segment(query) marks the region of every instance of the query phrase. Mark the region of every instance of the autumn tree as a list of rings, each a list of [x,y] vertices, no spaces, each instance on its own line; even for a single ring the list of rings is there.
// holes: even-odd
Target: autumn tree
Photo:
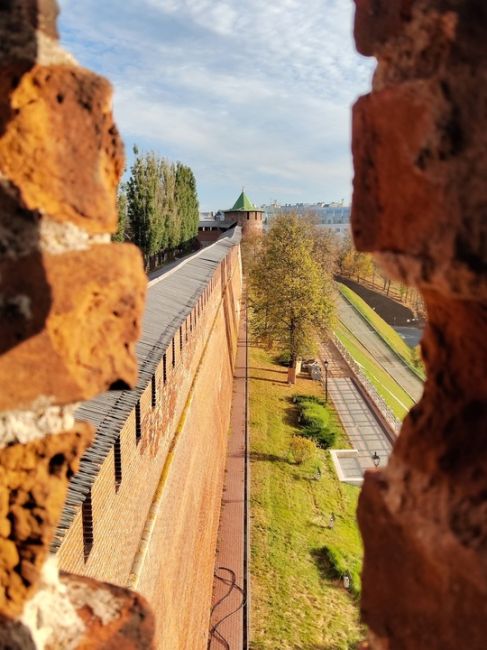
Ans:
[[[354,244],[350,233],[347,233],[343,239],[338,249],[337,266],[339,272],[344,275],[356,278],[357,282],[371,275],[374,269],[372,255],[368,253],[357,251]]]
[[[314,230],[313,256],[316,262],[320,265],[322,272],[332,277],[336,274],[338,267],[338,259],[340,247],[340,240],[339,236],[328,228],[319,227],[317,226]]]
[[[315,244],[316,228],[310,220],[288,213],[277,215],[273,220],[267,235],[262,242],[259,256],[250,269],[249,278],[250,299],[253,312],[253,329],[258,338],[289,353],[291,362],[288,377],[289,383],[294,383],[298,358],[303,355],[316,352],[316,339],[325,332],[329,325],[334,310],[333,291],[330,286],[332,276],[323,273],[323,268],[315,259],[313,253]]]

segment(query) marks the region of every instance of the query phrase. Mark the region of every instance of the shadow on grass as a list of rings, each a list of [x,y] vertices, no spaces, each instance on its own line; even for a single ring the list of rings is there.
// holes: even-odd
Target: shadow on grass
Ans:
[[[263,453],[259,452],[252,452],[248,455],[252,461],[276,462],[282,462],[287,464],[291,464],[288,458],[279,456],[272,454]]]
[[[295,404],[292,403],[292,398],[286,398],[290,405],[284,409],[284,416],[283,418],[285,423],[295,428],[298,428],[298,410]]]
[[[287,376],[287,371],[283,370],[283,371],[274,369],[257,367],[253,366],[249,366],[248,370],[255,370],[268,373],[273,373]]]
[[[332,565],[326,553],[325,547],[314,549],[313,548],[310,552],[313,559],[318,569],[320,575],[322,579],[336,581],[340,580],[338,575],[337,577],[336,569]]]
[[[287,385],[289,383],[285,380],[281,380],[266,378],[253,376],[249,376],[248,379],[251,380],[269,382],[275,384],[283,384]]]

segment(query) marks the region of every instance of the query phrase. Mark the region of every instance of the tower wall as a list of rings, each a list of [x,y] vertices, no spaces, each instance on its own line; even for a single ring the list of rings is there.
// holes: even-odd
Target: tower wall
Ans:
[[[259,211],[237,211],[233,212],[231,211],[225,213],[228,220],[236,220],[242,229],[242,235],[244,236],[251,233],[258,234],[262,234],[263,230],[263,219],[264,213]]]

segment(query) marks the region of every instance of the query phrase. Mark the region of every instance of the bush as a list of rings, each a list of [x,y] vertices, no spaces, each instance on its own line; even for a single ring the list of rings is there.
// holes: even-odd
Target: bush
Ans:
[[[325,406],[325,401],[322,399],[316,396],[312,395],[294,395],[292,398],[293,402],[294,402],[299,405],[299,404],[308,403],[314,403],[319,404],[323,406]]]
[[[301,464],[314,458],[316,454],[316,444],[311,440],[301,436],[294,436],[291,441],[290,446],[290,452],[294,460],[297,464]]]
[[[328,427],[329,421],[329,412],[325,405],[324,401],[314,396],[295,396],[295,401],[298,405],[299,413],[299,422],[302,428],[302,435],[315,441],[318,446],[324,449],[334,446],[336,437],[336,432]]]
[[[280,365],[285,367],[289,367],[291,364],[291,357],[290,352],[286,351],[281,353],[274,358],[275,362]]]

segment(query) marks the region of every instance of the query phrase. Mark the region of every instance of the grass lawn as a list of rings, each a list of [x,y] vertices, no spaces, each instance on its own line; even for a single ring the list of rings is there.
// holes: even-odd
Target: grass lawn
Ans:
[[[402,420],[414,404],[413,400],[391,376],[391,375],[378,364],[374,358],[353,334],[339,321],[335,327],[335,333],[342,344],[361,368],[364,374],[369,380],[397,418]]]
[[[418,355],[420,351],[410,348],[398,333],[375,312],[364,300],[348,287],[340,283],[337,283],[341,293],[357,310],[368,323],[375,329],[378,334],[384,341],[410,368],[415,373],[422,379],[425,379],[424,369],[420,360],[418,367],[414,363],[414,354]]]
[[[300,466],[290,462],[288,453],[291,437],[299,431],[296,420],[296,409],[291,400],[293,394],[310,394],[324,396],[319,383],[299,378],[295,387],[288,387],[286,369],[274,363],[269,355],[261,349],[252,348],[250,354],[251,498],[252,529],[251,534],[251,649],[256,650],[349,650],[366,634],[359,624],[358,604],[355,597],[344,589],[341,580],[331,577],[330,569],[320,552],[326,544],[338,547],[349,565],[357,567],[361,563],[362,547],[355,516],[359,489],[341,483],[337,480],[328,452],[319,450],[317,459]],[[338,433],[336,446],[342,448],[349,445],[336,415],[332,413],[331,420]],[[332,530],[327,527],[331,511],[337,519]],[[318,463],[323,471],[321,480],[313,479]]]

